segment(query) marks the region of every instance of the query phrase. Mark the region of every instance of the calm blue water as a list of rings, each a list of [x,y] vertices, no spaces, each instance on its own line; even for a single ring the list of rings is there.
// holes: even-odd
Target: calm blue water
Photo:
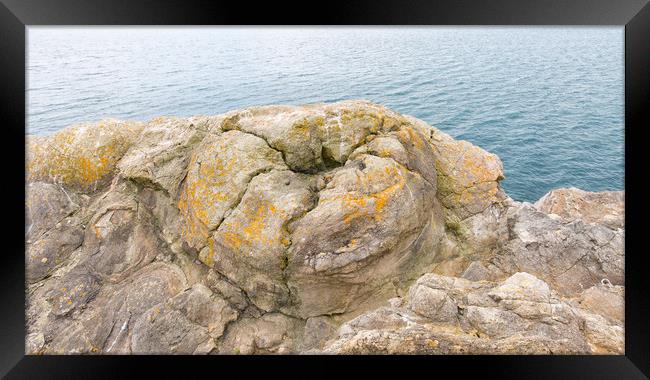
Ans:
[[[381,103],[401,113],[414,115],[459,139],[465,139],[501,156],[507,177],[502,185],[515,200],[534,201],[552,188],[571,186],[593,191],[623,189],[624,163],[624,29],[620,27],[545,27],[313,28],[56,28],[34,27],[28,28],[27,109],[27,133],[47,135],[73,123],[111,117],[144,121],[159,115],[187,116],[219,113],[248,106],[281,103],[293,104],[359,98]]]

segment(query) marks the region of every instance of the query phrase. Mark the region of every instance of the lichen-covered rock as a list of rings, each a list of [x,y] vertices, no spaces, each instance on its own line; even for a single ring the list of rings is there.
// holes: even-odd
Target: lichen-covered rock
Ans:
[[[400,115],[385,108],[368,102],[358,101],[347,101],[331,104],[316,104],[299,107],[291,106],[277,106],[257,107],[228,113],[223,124],[223,130],[238,130],[261,137],[273,148],[281,152],[291,170],[302,172],[315,172],[333,166],[344,164],[354,149],[363,143],[368,136],[393,130],[406,120]]]
[[[366,101],[344,101],[340,103],[254,107],[215,116],[156,118],[146,123],[111,121],[73,126],[48,137],[28,136],[26,190],[26,348],[28,353],[207,354],[356,353],[623,353],[623,194],[584,193],[576,190],[548,194],[534,206],[509,199],[499,187],[504,173],[499,158],[467,142],[456,140],[421,121]]]
[[[196,249],[200,260],[221,273],[245,291],[256,306],[266,311],[282,310],[291,315],[306,317],[350,311],[356,307],[360,298],[394,292],[394,282],[413,279],[424,271],[443,232],[442,214],[436,196],[436,171],[433,151],[424,134],[405,118],[387,109],[364,102],[343,102],[332,105],[258,107],[225,114],[219,136],[207,136],[194,151],[179,203],[184,220],[183,239],[190,248]],[[402,220],[396,229],[395,220]]]
[[[256,175],[275,169],[286,169],[281,154],[268,146],[264,140],[256,136],[236,131],[229,131],[219,135],[208,135],[193,152],[178,204],[184,223],[182,233],[184,241],[192,248],[199,250],[207,245],[210,234],[237,205],[244,195],[249,183]]]
[[[94,124],[80,124],[62,130],[49,137],[27,137],[27,164],[26,173],[28,181],[40,180],[59,184],[83,192],[94,191],[109,182],[114,174],[118,162],[131,146],[143,128],[143,123],[107,120]]]
[[[289,303],[289,290],[286,285],[284,272],[287,266],[286,248],[291,245],[292,236],[288,226],[290,222],[301,217],[313,207],[317,197],[313,190],[313,180],[304,175],[287,170],[279,171],[274,170],[268,173],[262,173],[251,180],[246,193],[239,204],[221,224],[210,240],[209,245],[200,254],[201,261],[224,274],[248,294],[251,301],[258,307],[266,311],[276,310],[279,306]]]
[[[442,204],[462,220],[483,211],[490,205],[496,203],[502,203],[506,197],[498,183],[505,178],[500,158],[466,141],[456,140],[443,132],[428,126],[423,122],[414,118],[410,118],[413,124],[423,130],[431,144],[434,153],[438,184],[437,188]]]
[[[321,190],[317,206],[293,225],[292,244],[289,248],[287,273],[288,283],[295,301],[290,310],[303,317],[350,311],[372,292],[393,290],[392,279],[402,280],[417,277],[434,257],[427,253],[434,252],[443,230],[440,213],[435,212],[434,189],[418,174],[409,170],[393,160],[370,155],[364,155],[334,171],[324,179],[325,187]]]

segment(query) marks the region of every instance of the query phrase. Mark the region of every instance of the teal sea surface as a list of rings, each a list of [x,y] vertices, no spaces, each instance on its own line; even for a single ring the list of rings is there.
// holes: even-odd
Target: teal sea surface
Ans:
[[[91,28],[29,27],[27,34],[27,134],[48,135],[71,124],[113,118],[145,121],[160,115],[175,116],[212,115],[255,105],[331,102],[347,99],[366,99],[419,118],[458,139],[465,139],[501,157],[507,178],[501,183],[508,194],[516,200],[533,202],[551,189],[572,186],[591,191],[624,189],[624,27],[449,27],[213,28]]]

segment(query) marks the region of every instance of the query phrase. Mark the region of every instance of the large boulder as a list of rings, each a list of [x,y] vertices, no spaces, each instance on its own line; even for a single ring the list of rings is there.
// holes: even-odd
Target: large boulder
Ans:
[[[281,310],[288,314],[304,318],[327,314],[350,312],[364,301],[394,293],[395,283],[412,280],[424,271],[435,255],[436,246],[444,232],[443,216],[436,195],[435,157],[426,135],[408,119],[385,108],[365,102],[343,102],[331,105],[259,107],[226,114],[221,127],[222,132],[207,136],[192,153],[187,177],[180,194],[179,206],[184,220],[183,241],[189,248],[197,250],[200,261],[222,273],[246,292],[256,306],[268,312]]]
[[[417,119],[363,100],[326,104],[255,107],[214,116],[162,117],[143,123],[113,120],[73,126],[48,137],[27,136],[26,210],[27,344],[28,353],[255,354],[310,352],[323,353],[622,353],[623,253],[622,196],[579,192],[551,193],[534,205],[513,201],[500,188],[504,170],[498,157],[465,141],[459,141]]]

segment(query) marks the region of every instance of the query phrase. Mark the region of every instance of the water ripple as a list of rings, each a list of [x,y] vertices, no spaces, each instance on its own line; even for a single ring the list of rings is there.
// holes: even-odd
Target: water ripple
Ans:
[[[503,186],[514,199],[533,201],[555,186],[574,186],[592,190],[623,189],[623,27],[528,28],[502,27],[468,28],[449,27],[423,28],[161,28],[72,28],[29,27],[28,31],[27,104],[27,132],[48,135],[70,124],[113,117],[146,121],[158,115],[209,115],[249,106],[278,103],[295,104],[361,98],[384,104],[402,113],[416,116],[458,138],[465,139],[501,156],[507,176]]]

